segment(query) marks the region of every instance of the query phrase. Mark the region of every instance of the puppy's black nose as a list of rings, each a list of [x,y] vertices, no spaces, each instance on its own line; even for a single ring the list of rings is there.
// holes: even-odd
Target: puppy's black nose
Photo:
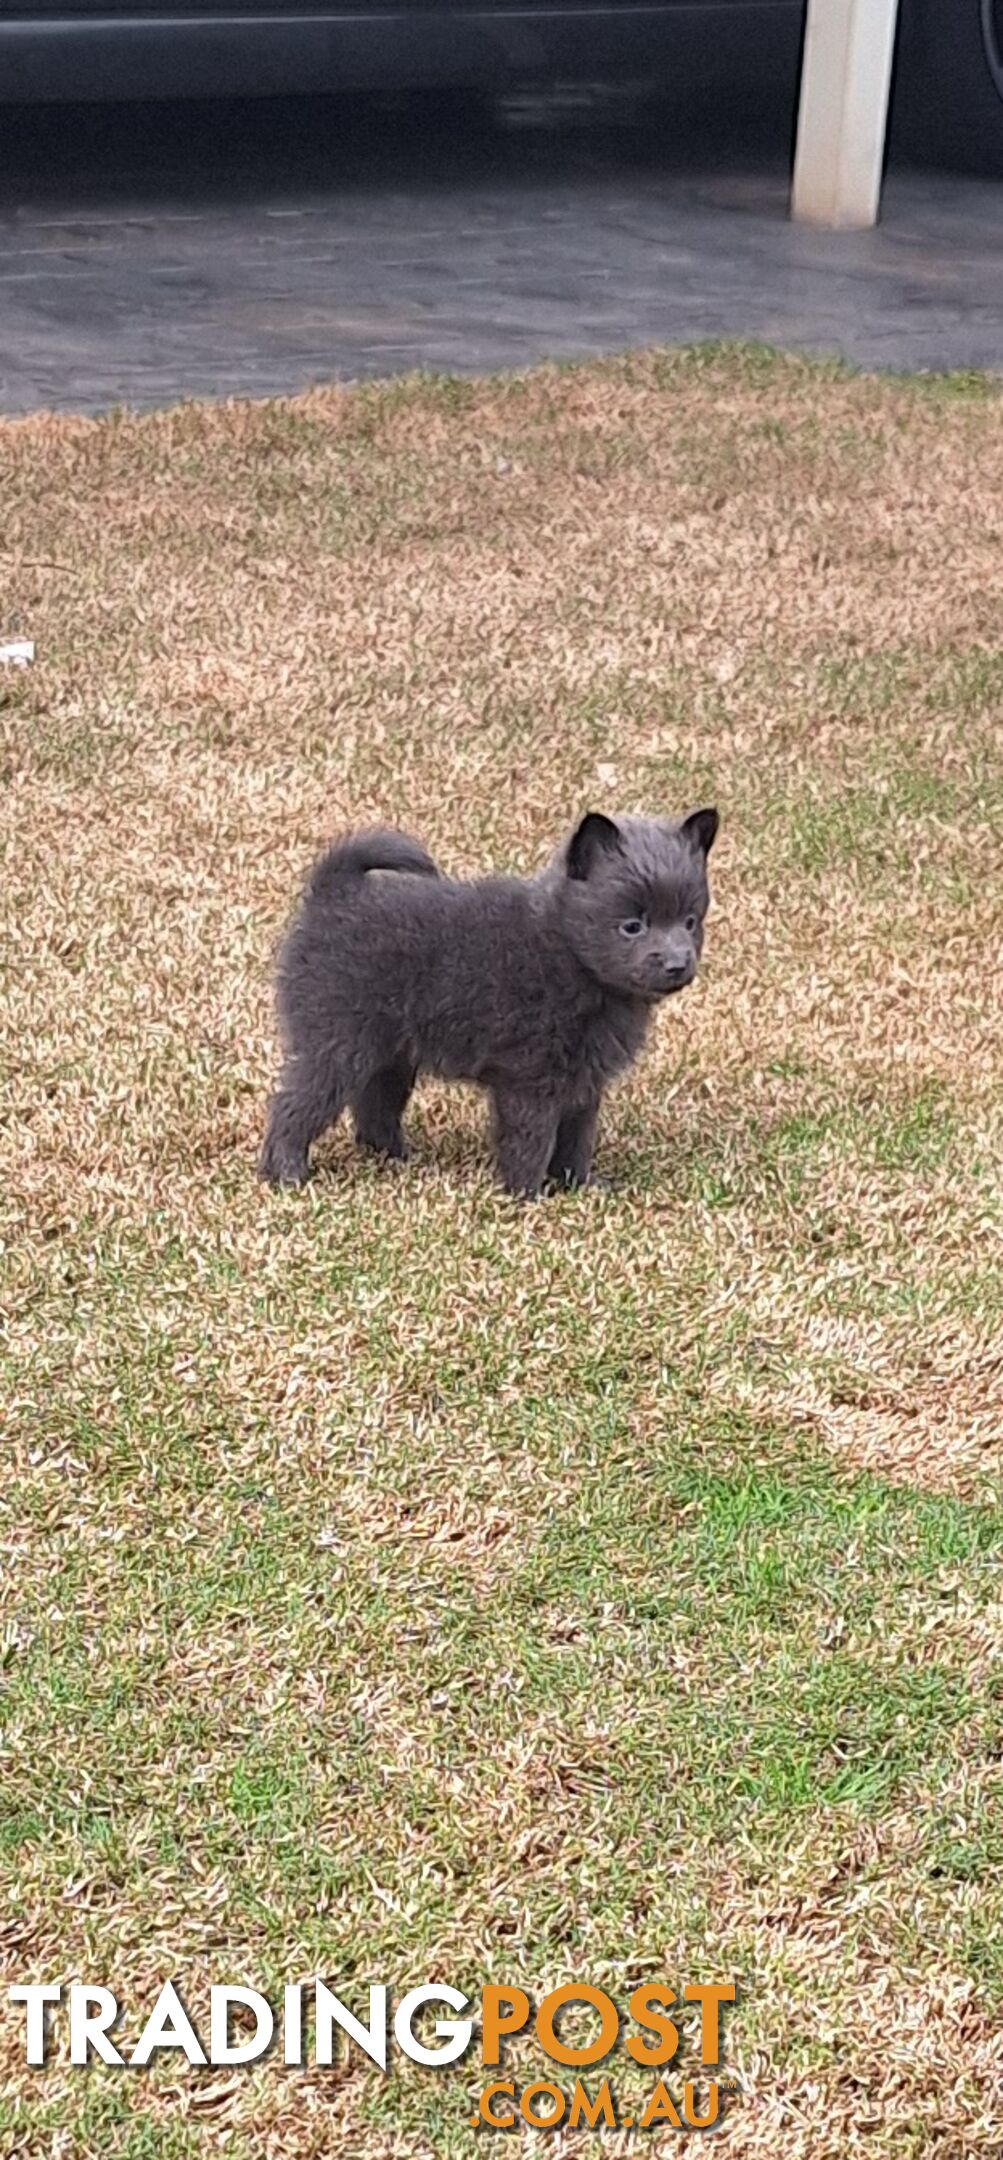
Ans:
[[[687,965],[678,965],[664,967],[661,974],[661,979],[667,991],[672,991],[680,989],[686,985],[691,978],[691,968]]]

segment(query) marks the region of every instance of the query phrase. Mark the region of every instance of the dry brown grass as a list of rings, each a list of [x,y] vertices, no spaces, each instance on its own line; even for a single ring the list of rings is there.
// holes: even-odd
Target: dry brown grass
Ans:
[[[653,356],[487,384],[424,384],[86,423],[36,419],[0,429],[2,631],[36,638],[36,667],[0,676],[5,998],[1,1152],[6,1308],[0,1531],[8,1572],[0,1859],[10,1904],[0,1943],[10,1978],[101,1977],[137,2004],[171,1971],[198,2007],[210,1979],[525,1979],[537,1989],[575,1973],[622,1990],[633,1959],[679,1978],[741,1975],[730,2054],[744,2081],[725,2144],[739,2155],[972,2157],[1001,2150],[998,1483],[1003,1442],[1000,1162],[1003,407],[976,386],[880,382],[743,352]],[[521,1213],[491,1189],[477,1103],[434,1087],[415,1106],[416,1162],[398,1177],[358,1164],[338,1134],[305,1196],[276,1200],[251,1174],[273,1051],[268,959],[305,862],[336,828],[374,818],[414,827],[450,867],[533,866],[583,807],[681,808],[702,798],[722,805],[705,975],[607,1113],[600,1154],[616,1190]],[[465,2081],[218,2073],[128,2082],[25,2072],[8,2017],[0,2154],[53,2160],[467,2153]]]

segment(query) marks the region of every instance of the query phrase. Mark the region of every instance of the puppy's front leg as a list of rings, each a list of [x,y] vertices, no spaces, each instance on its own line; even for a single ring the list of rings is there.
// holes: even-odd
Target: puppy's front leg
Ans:
[[[566,1188],[578,1188],[589,1183],[599,1106],[598,1096],[595,1100],[566,1109],[560,1117],[554,1149],[548,1167],[547,1176],[549,1181]]]
[[[535,1196],[541,1191],[556,1141],[558,1118],[557,1106],[548,1098],[530,1092],[507,1088],[494,1090],[492,1099],[496,1166],[502,1183],[510,1193],[525,1197]]]

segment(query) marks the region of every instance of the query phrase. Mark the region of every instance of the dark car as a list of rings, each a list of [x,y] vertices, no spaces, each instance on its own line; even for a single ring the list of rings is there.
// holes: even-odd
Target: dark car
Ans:
[[[579,83],[660,85],[685,102],[772,98],[794,110],[805,0],[170,0],[0,0],[0,102],[287,94],[450,86],[493,91]],[[1003,0],[901,0],[895,128],[910,154],[944,157],[1003,173]]]

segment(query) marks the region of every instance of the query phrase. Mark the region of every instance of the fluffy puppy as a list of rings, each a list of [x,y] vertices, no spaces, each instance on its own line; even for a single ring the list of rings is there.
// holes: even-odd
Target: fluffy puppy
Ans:
[[[404,834],[380,830],[347,836],[315,865],[280,954],[276,998],[286,1060],[270,1105],[260,1174],[277,1185],[306,1180],[310,1145],[348,1106],[360,1145],[398,1159],[408,1152],[399,1121],[420,1071],[478,1083],[491,1095],[497,1174],[509,1192],[534,1196],[546,1183],[575,1187],[588,1181],[602,1091],[639,1055],[654,1006],[688,986],[697,970],[708,903],[707,858],[718,828],[718,811],[705,807],[680,820],[587,814],[536,879],[493,876],[469,882],[444,877],[422,846]]]

